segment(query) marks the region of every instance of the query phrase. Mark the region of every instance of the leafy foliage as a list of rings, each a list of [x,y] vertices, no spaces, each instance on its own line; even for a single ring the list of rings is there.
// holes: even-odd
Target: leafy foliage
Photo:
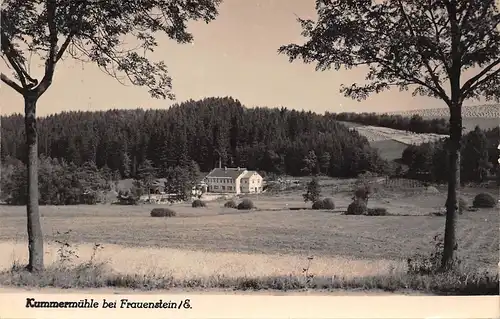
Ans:
[[[235,201],[234,200],[231,200],[227,201],[224,205],[225,208],[237,208],[237,205]]]
[[[193,208],[206,207],[206,203],[204,201],[197,199],[192,202],[192,206]]]
[[[377,2],[360,0],[344,1],[316,0],[317,21],[298,18],[302,28],[302,35],[307,39],[303,45],[291,44],[280,47],[279,52],[288,55],[290,61],[301,59],[306,63],[316,63],[317,70],[327,70],[333,67],[337,70],[343,67],[347,69],[363,65],[368,66],[365,85],[354,84],[342,87],[341,91],[347,96],[360,100],[365,99],[372,93],[379,93],[395,86],[404,92],[414,85],[413,94],[431,96],[443,100],[450,108],[453,100],[444,90],[443,83],[448,80],[454,81],[456,72],[479,66],[480,70],[460,87],[460,103],[467,99],[482,96],[489,100],[500,100],[499,58],[500,54],[500,32],[497,27],[500,19],[494,0],[423,1],[405,1],[389,0]]]
[[[254,208],[255,207],[253,201],[252,201],[249,199],[243,199],[242,202],[239,203],[237,207],[238,210],[250,210]]]
[[[95,204],[103,200],[103,193],[111,189],[110,183],[106,180],[104,171],[98,169],[94,163],[86,163],[80,167],[55,159],[41,157],[39,169],[39,204],[44,205],[63,205],[86,204]],[[19,205],[26,205],[27,198],[26,193],[27,188],[26,171],[26,167],[22,162],[10,159],[10,164],[3,166],[7,169],[2,169],[2,177],[1,182],[2,196],[8,204]]]
[[[317,178],[313,177],[309,183],[307,185],[307,189],[305,194],[303,194],[304,202],[306,202],[310,201],[314,203],[318,201],[320,197],[321,193],[321,187]]]
[[[28,1],[8,0],[3,3],[1,18],[2,51],[14,72],[15,79],[19,81],[21,86],[2,74],[2,80],[15,89],[28,88],[41,95],[51,83],[56,65],[61,59],[68,58],[96,64],[101,70],[123,83],[129,82],[134,85],[147,87],[151,96],[157,98],[173,98],[171,80],[164,62],[151,62],[146,55],[157,47],[156,36],[160,32],[179,43],[190,43],[194,37],[187,30],[187,22],[191,20],[201,20],[208,22],[214,20],[218,13],[219,0],[168,1],[158,0],[89,1],[52,0],[46,1]],[[45,60],[46,69],[44,77],[40,82],[29,74],[29,55],[34,54]],[[130,45],[132,39],[136,41],[135,46]]]
[[[197,184],[199,176],[199,168],[197,164],[191,161],[188,166],[180,166],[170,167],[166,170],[166,174],[165,191],[169,194],[174,194],[178,195],[180,200],[188,200],[191,196],[192,188]]]
[[[361,200],[354,200],[348,207],[346,214],[347,215],[362,215],[366,213],[367,211],[367,207],[365,202]]]
[[[317,210],[333,210],[335,209],[335,205],[333,199],[331,198],[323,198],[325,199],[315,201],[312,206],[312,209]]]
[[[355,189],[353,200],[360,200],[364,202],[367,204],[369,197],[373,192],[371,185],[370,185],[366,183],[356,188],[356,191]]]
[[[498,159],[500,156],[500,151],[497,147],[500,143],[500,128],[495,128],[485,131],[476,126],[475,130],[465,134],[462,142],[460,175],[462,183],[473,182],[481,182],[486,180],[488,175],[494,175],[499,168]],[[419,145],[409,145],[403,152],[401,161],[409,167],[407,177],[416,179],[425,180],[429,182],[443,182],[447,181],[449,175],[448,156],[447,144],[449,140],[427,143]]]
[[[473,206],[477,208],[492,208],[496,206],[497,202],[493,196],[487,193],[481,193],[477,195],[476,195],[473,201]]]

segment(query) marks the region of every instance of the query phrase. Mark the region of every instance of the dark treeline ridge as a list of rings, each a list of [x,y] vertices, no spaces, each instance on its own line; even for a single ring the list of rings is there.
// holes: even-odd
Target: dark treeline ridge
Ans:
[[[497,182],[500,186],[500,167],[498,160],[500,157],[500,150],[497,148],[500,143],[500,127],[484,130],[477,127],[474,130],[464,135],[462,141],[460,178],[462,183],[478,183],[483,182],[488,179],[491,175],[496,174]],[[408,168],[407,177],[424,180],[431,182],[445,183],[449,177],[449,166],[448,151],[446,146],[447,138],[440,141],[408,146],[403,152],[402,157],[402,161]]]
[[[425,119],[419,115],[416,114],[411,117],[406,117],[399,115],[395,115],[371,113],[360,113],[344,112],[342,113],[328,113],[325,115],[338,121],[342,121],[355,123],[365,125],[384,127],[418,133],[431,133],[443,135],[449,135],[449,121],[443,118],[435,119]]]
[[[306,174],[304,160],[312,151],[317,158],[318,169],[331,176],[351,177],[365,171],[381,171],[386,164],[379,156],[376,150],[370,147],[367,139],[352,131],[336,121],[332,117],[309,112],[275,108],[246,108],[239,101],[230,97],[218,98],[207,98],[197,101],[192,100],[175,105],[165,110],[115,110],[92,112],[72,111],[40,118],[38,122],[39,142],[39,155],[59,159],[77,166],[92,162],[98,167],[118,172],[121,178],[136,177],[138,167],[148,159],[160,173],[171,167],[183,166],[187,161],[195,161],[202,171],[208,171],[218,165],[220,155],[222,166],[241,167],[268,172],[298,176]],[[2,162],[11,157],[25,161],[25,138],[23,118],[20,114],[1,118],[1,134]]]

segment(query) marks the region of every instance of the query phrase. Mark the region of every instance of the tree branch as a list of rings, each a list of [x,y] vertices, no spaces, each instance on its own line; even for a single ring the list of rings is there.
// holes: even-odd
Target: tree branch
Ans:
[[[436,75],[432,70],[430,66],[429,61],[425,56],[422,51],[420,46],[416,45],[418,51],[433,82],[435,86],[435,89],[439,92],[438,96],[445,101],[449,98],[439,82],[439,80]],[[412,36],[415,42],[417,43],[417,38],[412,26],[411,22],[408,16],[405,11],[401,0],[397,0],[402,14],[408,26]],[[446,61],[443,61],[445,65],[446,67]],[[426,87],[430,87],[427,84]]]
[[[55,21],[56,13],[56,9],[57,5],[55,0],[46,0],[47,10],[47,22],[49,30],[49,53],[45,63],[45,73],[40,84],[36,89],[37,96],[41,96],[48,88],[51,85],[55,68],[57,55],[58,54],[57,49],[58,36],[57,27]]]
[[[11,43],[7,36],[2,32],[1,33],[1,42],[2,52],[7,58],[12,67],[15,71],[18,76],[22,86],[24,88],[28,87],[24,74],[21,67],[20,66],[17,62],[15,58],[14,51],[12,47]]]
[[[24,88],[19,85],[12,80],[7,77],[8,76],[3,73],[1,73],[0,76],[1,80],[15,90],[22,95],[24,95]]]
[[[485,68],[475,76],[468,80],[463,86],[461,90],[461,94],[468,94],[473,86],[479,79],[485,75],[496,66],[500,64],[500,58],[496,60],[491,64]],[[498,70],[494,72],[489,76],[493,75],[498,74]],[[488,77],[486,78],[482,80],[486,80],[490,78]]]
[[[488,76],[472,85],[465,93],[464,91],[465,96],[466,96],[470,95],[468,94],[474,91],[475,89],[483,84],[488,81],[495,76],[500,76],[500,69],[497,69],[497,70],[489,74]]]

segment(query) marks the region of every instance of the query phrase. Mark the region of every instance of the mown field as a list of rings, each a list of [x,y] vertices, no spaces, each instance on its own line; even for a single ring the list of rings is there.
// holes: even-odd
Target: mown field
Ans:
[[[410,144],[420,144],[424,142],[435,140],[439,137],[434,134],[417,134],[383,127],[367,126],[356,123],[348,122],[340,122],[344,125],[357,131],[368,139],[371,146],[378,149],[382,157],[387,160],[392,160],[399,159],[404,149]],[[487,105],[483,106],[465,106],[462,111],[464,133],[471,131],[477,126],[483,129],[491,129],[500,125],[500,105]],[[437,119],[442,118],[449,119],[449,111],[445,108],[438,108],[434,109],[424,109],[394,112],[388,114],[410,117],[416,114],[421,116],[425,119]]]
[[[340,214],[350,202],[350,194],[338,191],[338,182],[336,186],[324,187],[323,195],[333,197],[337,205],[336,211],[290,210],[290,207],[309,207],[301,201],[301,191],[290,191],[275,195],[257,195],[252,198],[258,209],[244,212],[223,207],[223,201],[209,202],[207,208],[192,208],[187,204],[172,205],[178,216],[170,218],[155,218],[148,216],[153,205],[135,206],[100,205],[92,206],[40,207],[47,244],[47,263],[57,260],[57,246],[52,241],[60,238],[54,233],[72,230],[67,240],[77,245],[81,262],[91,256],[93,242],[104,246],[98,257],[108,262],[116,271],[135,274],[168,273],[178,277],[299,275],[308,262],[307,257],[312,256],[311,271],[317,275],[355,277],[404,271],[406,258],[418,253],[429,254],[433,249],[432,237],[444,231],[444,217],[428,215],[443,208],[445,197],[444,188],[437,193],[429,193],[419,189],[408,192],[397,191],[396,188],[383,192],[371,199],[369,206],[387,208],[393,216],[346,216]],[[499,252],[498,209],[484,209],[476,212],[467,212],[460,216],[458,224],[459,255],[468,264],[479,269],[497,270]],[[9,268],[14,261],[24,262],[27,256],[25,207],[0,206],[0,268]],[[462,195],[471,202],[480,189],[465,189]]]

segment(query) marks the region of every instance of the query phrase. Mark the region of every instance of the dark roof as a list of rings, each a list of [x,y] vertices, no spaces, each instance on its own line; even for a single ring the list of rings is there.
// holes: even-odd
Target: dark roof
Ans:
[[[227,178],[231,178],[235,179],[245,172],[246,168],[215,168],[205,177],[216,178],[222,178],[226,177]]]

